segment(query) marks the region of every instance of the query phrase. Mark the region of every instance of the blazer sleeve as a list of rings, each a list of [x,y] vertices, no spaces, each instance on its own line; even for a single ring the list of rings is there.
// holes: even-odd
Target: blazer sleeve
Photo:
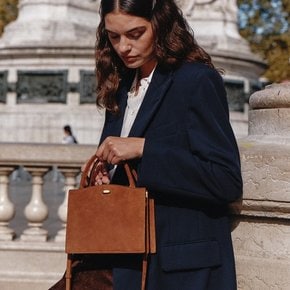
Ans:
[[[190,82],[186,82],[187,92],[176,106],[185,106],[185,124],[179,124],[183,128],[183,143],[173,146],[161,138],[146,138],[144,148],[143,155],[138,172],[138,185],[146,186],[148,190],[161,195],[173,195],[221,204],[227,204],[239,198],[242,193],[242,182],[239,153],[237,145],[229,120],[229,114],[225,91],[222,79],[216,71],[211,69],[197,71],[192,77]]]

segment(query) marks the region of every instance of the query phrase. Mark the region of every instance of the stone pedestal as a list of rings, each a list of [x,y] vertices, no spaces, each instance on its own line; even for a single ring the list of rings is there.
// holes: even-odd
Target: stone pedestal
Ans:
[[[235,204],[234,208],[238,214],[233,232],[233,238],[237,264],[237,270],[239,289],[288,289],[290,284],[290,117],[290,83],[269,86],[264,90],[254,93],[250,99],[249,122],[249,136],[239,140],[244,184],[244,190],[243,201]]]
[[[5,85],[5,94],[0,96],[0,142],[24,142],[47,143],[61,143],[63,135],[63,125],[71,125],[80,143],[85,144],[97,144],[104,116],[96,109],[94,93],[94,80],[95,58],[94,52],[96,28],[99,22],[98,10],[100,1],[82,0],[20,0],[18,18],[7,26],[0,40],[0,76],[2,72]]]
[[[99,21],[98,12],[98,1],[82,0],[84,1],[72,0],[19,0],[19,11],[18,18],[7,26],[6,25],[5,30],[0,42],[0,48],[9,48],[44,48],[77,47],[82,48],[86,47],[91,48],[94,46],[94,31]]]

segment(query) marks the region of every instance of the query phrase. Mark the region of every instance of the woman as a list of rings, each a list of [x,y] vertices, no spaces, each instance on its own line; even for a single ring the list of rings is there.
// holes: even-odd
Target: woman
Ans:
[[[96,154],[103,163],[103,168],[95,182],[100,183],[108,183],[108,172],[112,183],[127,184],[121,162],[126,161],[138,172],[138,186],[146,187],[155,201],[156,211],[156,227],[157,253],[150,256],[147,279],[147,290],[236,290],[235,269],[228,212],[228,204],[239,198],[243,192],[238,149],[229,121],[229,113],[222,78],[213,65],[210,57],[196,42],[185,20],[173,0],[102,0],[101,5],[101,20],[97,34],[96,57],[96,70],[98,81],[97,104],[106,108],[106,118],[100,143]],[[139,290],[141,286],[141,260],[139,256],[125,255],[113,267],[113,278],[114,290]]]
[[[101,5],[101,20],[97,35],[96,58],[96,69],[98,81],[97,104],[107,108],[106,119],[99,148],[95,151],[100,160],[111,165],[117,165],[126,159],[138,172],[138,185],[146,187],[155,200],[156,209],[157,243],[157,253],[151,256],[148,271],[147,290],[196,290],[200,289],[227,290],[236,290],[235,269],[228,214],[228,204],[241,197],[242,189],[239,155],[235,139],[230,125],[226,95],[221,76],[214,67],[209,56],[196,42],[185,20],[173,0],[102,0]],[[113,270],[114,290],[140,290],[141,267],[136,260],[130,258],[121,266]],[[112,183],[126,183],[121,165],[113,170]],[[107,173],[104,168],[104,182],[107,182]],[[96,182],[102,183],[102,175]]]

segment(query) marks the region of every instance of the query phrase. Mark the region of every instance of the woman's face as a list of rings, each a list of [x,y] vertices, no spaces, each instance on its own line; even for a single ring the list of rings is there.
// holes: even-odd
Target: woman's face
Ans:
[[[128,68],[140,68],[142,76],[143,78],[151,72],[156,63],[154,51],[154,37],[151,23],[143,18],[126,14],[119,12],[113,12],[105,15],[105,28],[108,34],[108,37],[115,51]]]

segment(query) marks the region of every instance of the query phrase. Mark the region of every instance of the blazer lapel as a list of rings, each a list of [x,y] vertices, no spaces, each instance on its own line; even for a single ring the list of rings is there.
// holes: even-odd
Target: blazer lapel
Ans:
[[[143,136],[146,129],[150,123],[153,118],[163,99],[172,81],[172,72],[170,71],[165,72],[161,70],[157,67],[153,75],[152,79],[145,96],[132,127],[130,131],[129,136],[139,137]]]
[[[157,67],[155,71],[143,101],[129,134],[129,136],[139,137],[143,136],[146,129],[150,123],[154,116],[166,93],[166,92],[172,81],[172,71],[163,71]],[[123,85],[118,93],[120,112],[116,115],[107,113],[106,117],[105,126],[103,130],[102,135],[100,139],[100,144],[108,136],[120,136],[121,131],[123,122],[124,115],[126,108],[128,98],[127,93],[129,89],[132,82],[133,77],[131,76],[127,82]]]

